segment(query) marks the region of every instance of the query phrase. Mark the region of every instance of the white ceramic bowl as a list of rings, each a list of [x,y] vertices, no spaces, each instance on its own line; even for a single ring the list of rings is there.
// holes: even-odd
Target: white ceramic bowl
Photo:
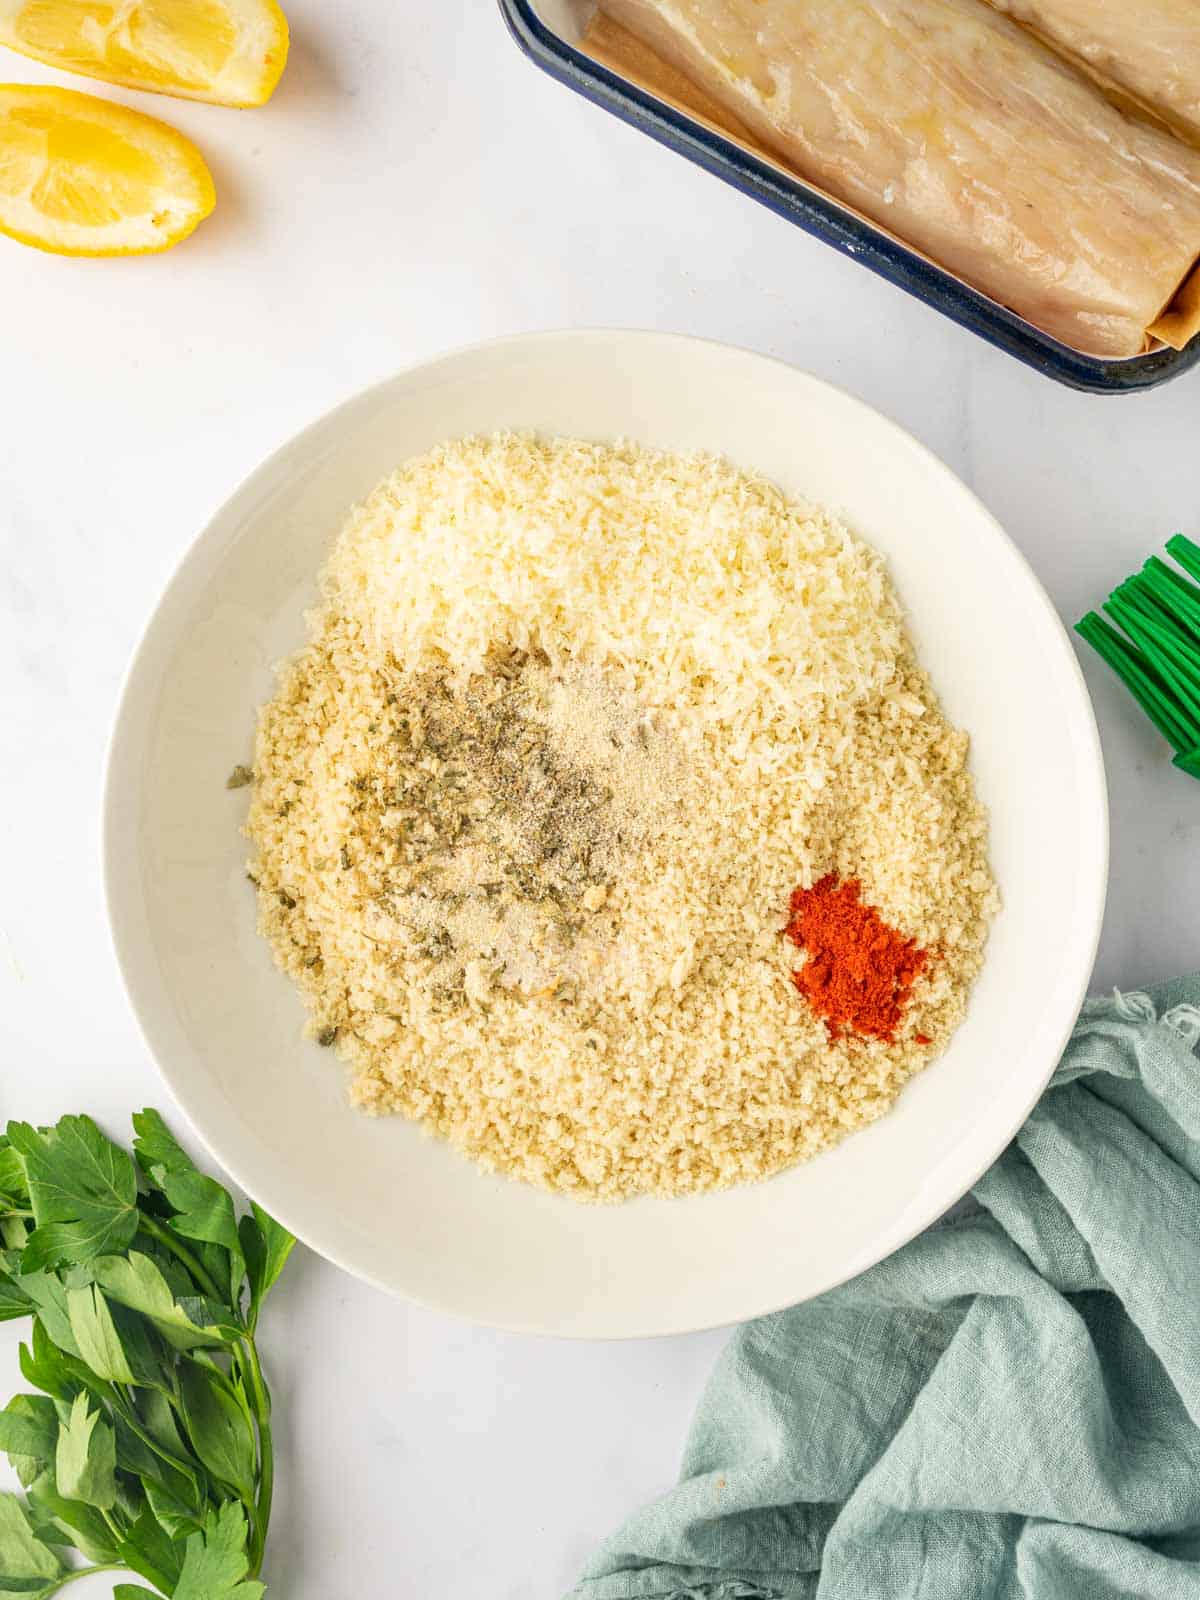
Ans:
[[[1065,631],[1019,552],[973,495],[921,445],[863,404],[790,367],[741,350],[655,333],[590,331],[523,336],[460,352],[395,377],[331,412],[274,455],[232,497],[188,553],[152,618],[129,673],[110,754],[105,837],[108,896],[119,960],[150,1050],[198,1133],[236,1180],[322,1255],[380,1286],[464,1317],[512,1328],[571,1336],[634,1336],[697,1329],[745,1318],[810,1297],[875,1263],[944,1212],[1002,1150],[1040,1093],[1066,1040],[1092,968],[1106,888],[1107,820],[1102,762],[1091,708]],[[838,512],[886,555],[926,664],[951,718],[972,734],[974,774],[992,817],[992,861],[1005,899],[967,1017],[947,1053],[905,1090],[892,1114],[828,1154],[760,1185],[693,1199],[591,1207],[490,1177],[400,1119],[370,1120],[349,1108],[337,1060],[301,1038],[302,1004],[257,937],[240,830],[246,796],[223,787],[232,765],[249,759],[256,707],[272,692],[272,665],[302,642],[316,574],[348,507],[400,461],[448,437],[504,427],[717,451]]]

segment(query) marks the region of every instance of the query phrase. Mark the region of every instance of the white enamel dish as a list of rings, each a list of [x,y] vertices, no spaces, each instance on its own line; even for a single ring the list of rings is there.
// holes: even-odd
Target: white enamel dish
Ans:
[[[154,613],[129,672],[110,753],[105,822],[106,881],[118,960],[151,1053],[197,1132],[233,1177],[320,1254],[381,1287],[471,1320],[539,1333],[602,1337],[656,1335],[729,1323],[813,1296],[873,1264],[943,1213],[1003,1149],[1044,1087],[1068,1035],[1092,968],[1105,897],[1108,817],[1095,721],[1069,641],[1045,594],[1007,535],[953,474],[894,424],[815,378],[749,352],[664,334],[591,331],[523,336],[462,351],[394,377],[333,411],[275,454],[233,495],[189,551]],[[966,1020],[946,1054],[907,1087],[891,1115],[824,1156],[759,1185],[689,1200],[588,1207],[489,1176],[399,1119],[369,1120],[349,1107],[339,1062],[300,1036],[302,1004],[257,937],[240,828],[247,796],[223,786],[232,765],[249,759],[256,708],[272,692],[272,665],[302,642],[317,572],[348,508],[401,460],[448,437],[504,427],[718,452],[839,513],[886,556],[925,662],[952,720],[970,731],[977,784],[992,814],[992,861],[1004,898]]]

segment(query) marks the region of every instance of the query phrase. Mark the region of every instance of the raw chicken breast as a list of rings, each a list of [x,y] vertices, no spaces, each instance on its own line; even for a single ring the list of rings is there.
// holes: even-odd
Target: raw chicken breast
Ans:
[[[1156,109],[1188,135],[1200,139],[1200,3],[1196,0],[990,0],[996,7],[1037,30],[1042,36],[1145,104]]]
[[[761,144],[817,186],[848,204],[1078,351],[1111,357],[1134,356],[1146,347],[1146,332],[1200,257],[1200,153],[1114,109],[1093,85],[1010,21],[977,0],[601,0],[601,10],[636,35],[736,117]]]

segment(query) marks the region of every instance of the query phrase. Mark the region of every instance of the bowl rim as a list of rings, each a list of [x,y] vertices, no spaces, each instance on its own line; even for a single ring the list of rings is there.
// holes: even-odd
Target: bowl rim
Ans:
[[[294,1226],[285,1206],[271,1213],[310,1249],[325,1260],[387,1294],[441,1314],[511,1333],[579,1340],[671,1337],[740,1324],[824,1295],[893,1254],[946,1214],[999,1158],[1041,1097],[1072,1033],[1092,976],[1103,923],[1109,877],[1110,823],[1104,759],[1095,713],[1070,635],[1028,558],[974,490],[916,436],[870,403],[787,360],[725,341],[656,329],[594,326],[551,328],[472,341],[407,364],[345,396],[281,442],[236,483],[182,550],[139,632],[121,680],[104,756],[100,829],[104,905],[113,954],[136,1027],[161,1082],[204,1149],[244,1193],[257,1196],[239,1160],[185,1084],[173,1077],[154,1042],[154,1027],[139,1004],[136,939],[119,910],[119,878],[127,870],[119,849],[123,802],[117,787],[135,696],[162,617],[171,599],[185,588],[192,565],[231,507],[341,416],[414,375],[508,346],[593,340],[655,342],[668,346],[697,346],[775,366],[851,403],[892,432],[903,446],[916,451],[936,477],[966,494],[1026,578],[1031,595],[1050,621],[1062,661],[1079,695],[1080,770],[1091,777],[1092,815],[1080,818],[1080,830],[1091,828],[1097,869],[1088,903],[1074,905],[1073,924],[1082,977],[1043,1073],[1033,1082],[1017,1116],[1009,1115],[988,1141],[990,1153],[947,1170],[947,1181],[930,1200],[909,1205],[903,1221],[877,1234],[861,1259],[822,1275],[801,1295],[778,1300],[773,1296],[734,1317],[614,1330],[548,1327],[544,1320],[477,1316],[391,1283],[320,1226]]]

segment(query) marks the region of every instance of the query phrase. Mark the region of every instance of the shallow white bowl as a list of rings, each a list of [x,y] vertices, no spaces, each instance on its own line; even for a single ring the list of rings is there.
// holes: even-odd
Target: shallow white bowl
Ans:
[[[237,491],[190,550],[154,614],[131,668],[110,753],[105,840],[109,903],[119,960],[150,1050],[196,1130],[235,1179],[316,1250],[369,1281],[437,1308],[496,1325],[567,1336],[634,1336],[689,1330],[735,1321],[810,1297],[875,1263],[945,1211],[1001,1151],[1040,1094],[1065,1042],[1092,968],[1106,885],[1107,823],[1103,769],[1091,707],[1063,627],[1019,552],[973,495],[916,441],[856,400],[782,364],[736,349],[654,333],[590,331],[523,336],[463,351],[395,377],[335,410],[278,452]],[[763,1184],[695,1199],[590,1207],[490,1177],[399,1119],[370,1120],[349,1108],[336,1058],[300,1038],[302,1004],[257,937],[240,830],[246,796],[223,787],[231,766],[249,759],[256,707],[272,692],[272,665],[302,642],[316,574],[348,507],[401,460],[448,437],[504,427],[719,452],[840,513],[887,556],[922,655],[951,718],[971,732],[975,775],[992,817],[992,861],[1005,898],[966,1020],[946,1054],[908,1087],[890,1116],[825,1155]]]

